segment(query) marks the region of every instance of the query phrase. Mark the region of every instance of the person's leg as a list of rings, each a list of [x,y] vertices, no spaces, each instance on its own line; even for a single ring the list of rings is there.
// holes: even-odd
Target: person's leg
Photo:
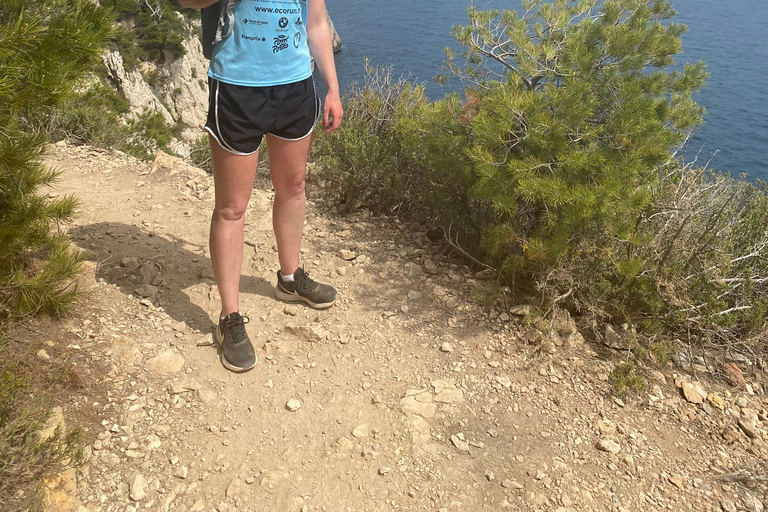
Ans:
[[[213,161],[215,192],[215,205],[211,221],[209,245],[214,275],[222,302],[221,315],[226,316],[239,310],[239,287],[243,254],[245,212],[253,187],[258,160],[258,152],[245,156],[233,154],[225,150],[211,136],[210,141]]]
[[[269,157],[270,173],[275,193],[273,208],[273,227],[276,238],[280,268],[283,275],[291,275],[300,267],[300,251],[304,224],[306,199],[304,178],[311,145],[311,135],[299,140],[285,140],[274,136],[266,135]]]

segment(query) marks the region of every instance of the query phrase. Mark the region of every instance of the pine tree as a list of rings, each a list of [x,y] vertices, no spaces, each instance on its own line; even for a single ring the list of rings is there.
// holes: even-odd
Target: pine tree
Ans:
[[[463,114],[471,142],[467,152],[474,163],[476,196],[491,205],[497,219],[484,231],[483,247],[504,273],[535,282],[539,274],[552,268],[583,240],[598,236],[632,243],[640,213],[651,203],[653,186],[663,166],[691,128],[700,123],[703,110],[690,97],[703,86],[706,76],[703,62],[673,69],[674,56],[680,52],[685,26],[670,22],[676,13],[667,0],[557,0],[549,4],[539,0],[523,1],[523,12],[469,10],[470,25],[454,29],[455,38],[467,48],[463,64],[449,52],[449,66],[470,84],[468,91],[472,98]],[[632,275],[638,266],[632,258],[605,254],[597,257],[616,257],[618,273]]]
[[[86,72],[94,68],[111,32],[112,15],[90,0],[6,0],[0,7],[0,328],[10,320],[43,311],[60,312],[76,295],[76,289],[68,285],[76,275],[84,256],[71,248],[60,228],[75,212],[77,200],[70,196],[52,199],[43,188],[55,182],[59,173],[46,167],[41,160],[47,139],[32,121],[45,116],[45,112],[65,100]]]

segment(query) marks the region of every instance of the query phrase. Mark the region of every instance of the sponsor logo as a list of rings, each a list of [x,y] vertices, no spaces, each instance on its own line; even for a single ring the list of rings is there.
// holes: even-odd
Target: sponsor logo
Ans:
[[[274,38],[273,45],[273,53],[277,53],[289,47],[288,37],[284,35],[281,35]]]
[[[303,21],[301,17],[300,17],[296,19],[295,24],[298,25],[302,25],[303,23]]]
[[[279,21],[279,27],[282,28],[286,28],[289,22],[288,18],[286,17],[281,17]]]
[[[244,24],[263,25],[268,25],[268,22],[261,20],[257,20],[245,18],[242,20]]]
[[[295,48],[299,48],[300,42],[301,44],[302,37],[300,32],[296,32],[293,39],[294,46]]]
[[[249,36],[244,34],[240,36],[242,39],[250,41],[256,41],[265,42],[266,38],[265,37],[255,36]]]

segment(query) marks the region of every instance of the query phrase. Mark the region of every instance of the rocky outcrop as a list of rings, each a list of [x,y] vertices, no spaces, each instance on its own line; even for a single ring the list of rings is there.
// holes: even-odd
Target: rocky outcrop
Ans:
[[[159,112],[167,123],[171,124],[175,121],[170,113],[147,83],[139,71],[126,71],[123,64],[123,59],[119,51],[110,51],[103,57],[103,61],[109,71],[111,77],[119,92],[130,104],[130,114],[135,117],[144,111]]]
[[[167,124],[172,125],[181,124],[180,139],[171,142],[170,147],[178,154],[184,157],[188,156],[192,146],[202,135],[201,128],[206,121],[208,102],[208,93],[207,80],[208,60],[204,57],[199,36],[200,29],[198,20],[188,36],[182,43],[186,54],[173,60],[169,54],[165,63],[144,62],[139,69],[125,70],[123,59],[118,51],[110,51],[102,58],[120,94],[130,103],[130,117],[135,118],[147,111],[160,113]],[[334,52],[341,51],[341,40],[334,28],[333,23],[328,16],[328,23],[331,30]],[[146,77],[153,77],[150,82]]]
[[[342,49],[342,42],[340,37],[338,33],[335,29],[334,25],[331,19],[330,14],[327,13],[327,21],[331,34],[332,38],[333,52],[336,53],[340,52]]]

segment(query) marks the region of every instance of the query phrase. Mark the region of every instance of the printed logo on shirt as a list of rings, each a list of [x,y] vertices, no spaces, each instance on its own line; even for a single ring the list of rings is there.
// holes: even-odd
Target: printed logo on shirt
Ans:
[[[296,25],[302,25],[303,23],[303,21],[301,17],[299,17],[295,22]]]
[[[250,36],[243,34],[242,33],[241,38],[248,41],[254,41],[265,42],[266,38],[265,37],[255,36]]]
[[[279,20],[279,24],[280,28],[286,28],[289,22],[288,18],[284,17],[283,17]]]
[[[267,21],[260,20],[256,20],[245,18],[242,20],[244,24],[266,25],[268,25]]]
[[[299,48],[301,41],[302,37],[300,32],[296,32],[294,36],[293,42],[295,48]]]
[[[273,47],[273,53],[277,53],[289,47],[288,37],[284,35],[280,35],[274,38]]]

